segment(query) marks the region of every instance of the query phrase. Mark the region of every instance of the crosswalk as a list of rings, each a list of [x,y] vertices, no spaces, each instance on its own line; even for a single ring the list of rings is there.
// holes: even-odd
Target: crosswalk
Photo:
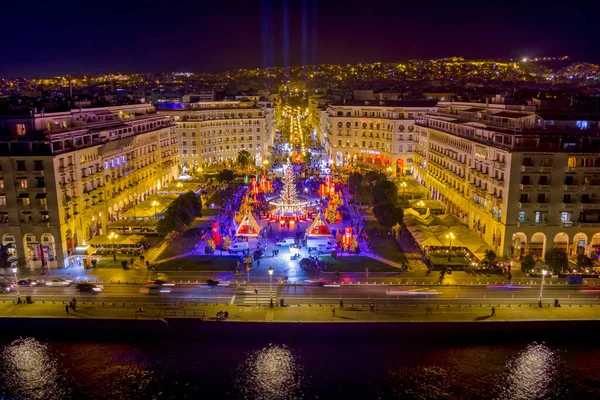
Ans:
[[[243,295],[244,300],[243,303],[245,305],[265,305],[270,303],[270,288],[268,284],[259,284],[253,285],[248,285],[244,286]],[[273,302],[276,303],[277,299],[277,286],[273,284],[272,292]],[[258,293],[254,292],[257,288]]]

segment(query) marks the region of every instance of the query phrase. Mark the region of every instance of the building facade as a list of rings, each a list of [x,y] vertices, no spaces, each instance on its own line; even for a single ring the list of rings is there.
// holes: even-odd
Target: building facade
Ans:
[[[106,224],[119,218],[121,214],[174,179],[177,172],[177,136],[172,118],[156,114],[152,107],[125,106],[98,109],[74,110],[70,113],[35,115],[35,124],[39,129],[15,138],[0,139],[0,151],[8,156],[0,158],[0,236],[3,246],[11,245],[13,254],[21,265],[56,267],[61,268],[69,265],[75,260],[72,256],[77,247],[85,246],[88,239],[106,232]]]
[[[170,116],[174,119],[179,140],[178,148],[180,169],[204,168],[217,165],[231,166],[235,161],[240,150],[245,150],[250,153],[256,165],[262,165],[263,161],[267,159],[273,142],[273,109],[268,102],[259,104],[254,102],[224,101],[187,104],[181,109],[160,109],[159,114]]]
[[[414,177],[428,189],[432,198],[444,201],[450,212],[463,218],[464,222],[499,254],[517,256],[528,254],[543,258],[547,250],[553,247],[564,248],[572,258],[579,253],[589,254],[600,247],[600,133],[596,116],[587,115],[585,123],[565,124],[561,127],[537,113],[535,107],[494,105],[475,103],[439,103],[437,110],[417,117],[415,135],[414,162]]]
[[[328,154],[335,164],[339,166],[351,164],[358,165],[362,164],[387,168],[394,174],[404,174],[412,170],[414,142],[416,136],[415,127],[416,118],[435,110],[436,101],[418,101],[414,102],[396,101],[353,101],[331,105],[327,109],[327,125],[325,136]]]

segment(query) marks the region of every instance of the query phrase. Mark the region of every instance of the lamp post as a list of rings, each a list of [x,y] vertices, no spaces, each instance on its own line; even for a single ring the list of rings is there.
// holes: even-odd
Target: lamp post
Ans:
[[[17,276],[17,272],[18,270],[15,266],[14,268],[13,266],[12,271],[14,274],[15,279],[15,283],[17,298],[17,302],[20,303],[20,295],[18,283]]]
[[[115,262],[116,260],[116,256],[115,243],[115,239],[119,236],[113,232],[111,232],[108,237],[108,238],[112,240],[113,259]]]
[[[157,201],[153,201],[152,204],[153,207],[154,205],[154,217],[156,220],[157,216],[156,211],[156,206],[157,208],[158,203]]]
[[[401,182],[400,185],[402,187],[403,191],[403,199],[405,199],[406,198],[405,193],[406,188],[407,186],[406,182]]]
[[[268,269],[269,276],[270,280],[270,307],[273,307],[272,287],[272,278],[274,270],[273,269],[271,265]]]
[[[449,240],[449,247],[450,249],[448,253],[448,262],[452,261],[451,260],[451,253],[450,253],[452,250],[452,239],[456,238],[455,237],[453,233],[451,232],[446,235],[447,240],[448,238]]]
[[[538,302],[539,307],[542,307],[543,289],[545,281],[545,277],[547,273],[547,270],[542,270],[542,282],[540,288],[540,293],[539,297]]]

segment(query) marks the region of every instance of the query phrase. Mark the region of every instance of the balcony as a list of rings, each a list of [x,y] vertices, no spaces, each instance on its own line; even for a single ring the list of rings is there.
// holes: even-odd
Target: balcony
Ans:
[[[582,228],[600,228],[600,222],[597,222],[585,221],[579,223]]]
[[[550,166],[540,166],[538,170],[542,173],[551,173],[552,171],[552,167]]]
[[[33,170],[32,173],[33,176],[43,176],[44,174],[44,170]]]
[[[579,207],[583,210],[600,210],[600,203],[581,203]]]
[[[538,202],[537,204],[536,202],[536,208],[540,210],[548,210],[550,208],[550,204],[548,203],[542,203]]]
[[[579,167],[565,167],[565,172],[568,173],[573,173],[577,172],[578,168]]]
[[[543,184],[539,184],[538,186],[538,190],[541,191],[550,191],[551,189],[551,185]]]
[[[575,208],[575,203],[570,203],[562,202],[561,204],[561,208],[565,210],[574,210]]]
[[[527,219],[526,221],[518,221],[517,223],[517,227],[525,227],[530,225],[530,223]]]
[[[547,226],[548,222],[546,221],[538,221],[540,222],[536,222],[535,225],[536,226]]]
[[[498,161],[494,162],[494,166],[496,169],[505,170],[506,166],[507,165],[503,162]]]
[[[533,203],[523,202],[519,202],[518,204],[521,209],[527,208],[531,208],[532,204]]]
[[[567,221],[565,222],[561,222],[561,227],[565,228],[569,228],[574,226],[577,224],[572,221]]]
[[[529,191],[533,190],[533,185],[529,184],[520,184],[520,189],[523,191]]]
[[[563,190],[567,192],[573,192],[577,191],[579,186],[574,184],[567,184],[563,185]]]
[[[535,172],[536,168],[537,167],[532,166],[528,166],[522,165],[521,168],[521,172],[528,173],[530,173]]]
[[[596,184],[589,184],[585,185],[585,183],[582,187],[582,191],[587,192],[593,192],[600,191],[600,185]]]
[[[37,187],[33,188],[34,192],[37,193],[46,193],[46,189],[48,189],[44,186],[45,187]]]

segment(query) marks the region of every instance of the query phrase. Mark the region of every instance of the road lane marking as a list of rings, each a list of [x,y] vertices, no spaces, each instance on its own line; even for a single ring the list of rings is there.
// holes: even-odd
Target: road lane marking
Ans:
[[[235,293],[234,293],[231,299],[230,304],[233,305],[235,301],[236,295]]]

